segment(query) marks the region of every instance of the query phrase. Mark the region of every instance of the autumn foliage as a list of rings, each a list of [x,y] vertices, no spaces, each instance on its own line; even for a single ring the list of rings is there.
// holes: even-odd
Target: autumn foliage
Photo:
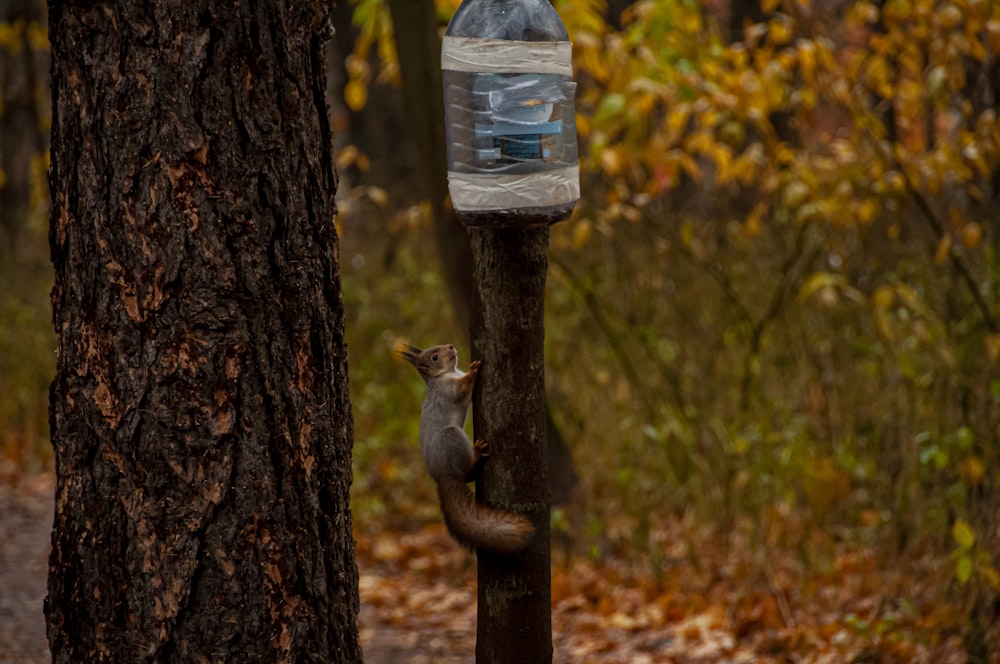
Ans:
[[[574,504],[554,512],[555,541],[596,566],[594,595],[617,592],[608,567],[618,560],[646,560],[648,576],[669,587],[683,557],[707,572],[702,591],[727,574],[736,581],[701,613],[689,604],[678,610],[648,595],[606,607],[626,631],[652,614],[672,625],[700,616],[735,633],[731,657],[747,638],[759,658],[797,652],[811,661],[919,661],[996,652],[995,602],[999,592],[1000,330],[999,134],[995,97],[1000,78],[1000,6],[981,0],[693,2],[685,0],[555,1],[573,40],[584,194],[573,220],[553,229],[547,326],[548,397],[582,475]],[[345,245],[357,241],[359,269],[348,276],[377,290],[356,312],[384,298],[395,303],[387,326],[358,325],[354,345],[379,351],[398,336],[440,335],[441,319],[424,311],[448,308],[439,279],[422,271],[418,281],[395,277],[423,267],[425,207],[361,172],[357,197],[347,205]],[[408,520],[426,513],[385,492],[386,483],[426,491],[397,455],[408,455],[405,426],[386,430],[370,397],[392,398],[363,367],[356,405],[360,428],[376,438],[360,442],[358,495],[367,507]],[[397,80],[391,25],[380,0],[359,0],[354,13],[360,36],[346,68],[345,99],[357,112],[366,107],[367,93]],[[348,224],[353,210],[385,211],[389,240]],[[442,27],[458,2],[438,2]],[[918,593],[903,590],[916,577],[924,582]],[[403,402],[417,401],[404,385]]]

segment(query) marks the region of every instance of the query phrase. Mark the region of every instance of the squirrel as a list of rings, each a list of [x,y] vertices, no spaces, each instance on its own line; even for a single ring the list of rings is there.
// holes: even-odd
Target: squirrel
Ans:
[[[477,502],[467,486],[477,475],[483,461],[488,455],[488,444],[481,440],[471,443],[463,428],[480,364],[479,360],[471,362],[467,373],[458,369],[458,352],[452,344],[434,346],[423,350],[406,344],[399,354],[417,370],[426,384],[427,392],[423,402],[419,431],[419,447],[426,466],[436,484],[443,517],[448,530],[457,541],[470,549],[509,554],[518,552],[525,547],[535,530],[526,517],[498,510]]]

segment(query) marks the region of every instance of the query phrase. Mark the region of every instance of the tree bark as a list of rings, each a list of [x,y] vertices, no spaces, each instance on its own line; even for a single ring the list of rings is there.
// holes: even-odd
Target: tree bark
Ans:
[[[478,664],[552,662],[549,493],[544,380],[544,300],[549,230],[546,225],[519,229],[470,228],[475,281],[482,307],[472,313],[472,353],[482,362],[473,399],[474,436],[489,442],[491,454],[477,486],[477,497],[496,507],[528,515],[537,530],[526,551],[514,556],[495,556],[480,551],[478,569],[478,625],[476,654]]]
[[[210,0],[53,2],[49,5],[53,104],[50,244],[57,278],[52,295],[58,344],[57,373],[51,389],[51,422],[57,474],[56,509],[45,614],[53,662],[361,662],[356,619],[359,603],[348,499],[352,432],[334,215],[336,182],[324,94],[323,43],[328,36],[328,4],[319,0],[259,0],[255,3],[221,3]]]

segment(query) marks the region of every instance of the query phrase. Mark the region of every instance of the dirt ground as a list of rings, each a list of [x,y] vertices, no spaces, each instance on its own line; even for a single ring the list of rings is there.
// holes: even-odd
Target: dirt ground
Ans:
[[[50,661],[45,637],[43,603],[46,592],[47,558],[52,520],[54,478],[50,475],[37,475],[11,483],[0,483],[0,662],[22,664],[46,663]]]

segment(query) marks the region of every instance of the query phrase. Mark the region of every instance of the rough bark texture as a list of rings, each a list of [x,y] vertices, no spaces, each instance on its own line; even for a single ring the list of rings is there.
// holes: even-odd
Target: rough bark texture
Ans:
[[[59,344],[56,377],[52,387],[51,420],[58,479],[46,615],[54,662],[360,662],[356,623],[358,596],[349,507],[351,423],[334,216],[336,183],[324,94],[323,43],[327,36],[329,4],[320,0],[260,0],[248,4],[211,0],[114,1],[49,3],[53,65],[52,216],[50,236],[56,280],[52,298]]]
[[[544,386],[544,335],[543,316],[549,228],[543,225],[519,229],[470,229],[476,283],[482,305],[472,321],[472,356],[482,361],[473,402],[474,435],[489,442],[491,453],[476,489],[478,497],[493,506],[527,515],[538,531],[525,552],[514,556],[497,556],[479,552],[477,663],[529,664],[552,661],[549,493]]]

